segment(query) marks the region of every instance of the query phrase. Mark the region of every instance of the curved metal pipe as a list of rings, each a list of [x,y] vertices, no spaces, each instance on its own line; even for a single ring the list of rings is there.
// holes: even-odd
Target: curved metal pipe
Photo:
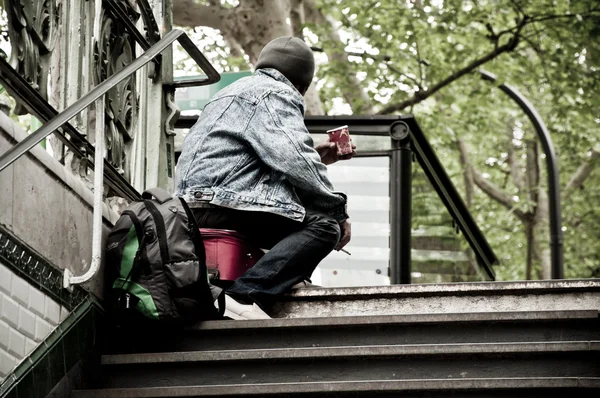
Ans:
[[[105,97],[103,96],[96,101],[95,149],[94,178],[93,208],[92,227],[92,257],[89,268],[83,275],[75,276],[69,268],[64,268],[63,281],[63,287],[69,289],[74,285],[86,282],[93,278],[96,274],[101,264],[103,223],[102,219],[104,184],[103,164],[105,148]]]
[[[559,174],[555,151],[550,135],[540,115],[531,103],[515,88],[503,83],[497,86],[519,105],[521,109],[525,112],[533,125],[539,138],[546,157],[546,162],[548,178],[550,238],[551,250],[551,275],[552,279],[564,279],[563,258],[563,241],[561,225],[560,193]],[[496,82],[496,76],[484,70],[479,71],[484,80]]]
[[[102,241],[103,223],[102,219],[104,184],[103,186],[104,179],[103,166],[105,147],[105,96],[101,96],[96,100],[95,115],[95,131],[94,176],[93,210],[92,223],[92,257],[89,268],[83,275],[75,276],[69,268],[65,267],[63,278],[63,287],[67,289],[72,289],[72,285],[87,282],[95,276],[101,264]],[[95,3],[94,30],[94,37],[100,37],[101,33],[102,0]]]

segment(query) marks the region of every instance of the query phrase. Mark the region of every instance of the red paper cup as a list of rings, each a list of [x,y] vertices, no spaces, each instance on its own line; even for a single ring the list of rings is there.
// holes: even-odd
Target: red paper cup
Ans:
[[[339,156],[351,154],[353,152],[351,139],[349,135],[349,130],[347,125],[333,129],[326,132],[328,133],[330,142],[336,143],[338,154]]]

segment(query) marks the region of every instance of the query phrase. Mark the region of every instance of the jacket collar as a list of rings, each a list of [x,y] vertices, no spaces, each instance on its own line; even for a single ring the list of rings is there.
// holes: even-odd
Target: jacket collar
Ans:
[[[281,82],[293,88],[297,93],[301,95],[301,94],[297,89],[282,73],[275,69],[272,68],[256,69],[255,74],[260,75],[264,75],[273,78],[273,79]]]

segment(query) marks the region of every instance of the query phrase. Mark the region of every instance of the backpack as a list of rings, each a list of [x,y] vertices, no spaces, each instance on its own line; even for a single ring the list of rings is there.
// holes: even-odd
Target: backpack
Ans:
[[[185,201],[181,198],[173,198],[169,192],[160,188],[154,188],[143,192],[142,199],[134,202],[124,211],[108,235],[105,261],[109,306],[122,321],[132,321],[136,316],[164,323],[191,323],[203,319],[216,319],[222,316],[224,309],[224,297],[221,289],[210,284],[206,265],[204,245],[194,217]],[[214,304],[215,299],[219,304],[217,309]]]

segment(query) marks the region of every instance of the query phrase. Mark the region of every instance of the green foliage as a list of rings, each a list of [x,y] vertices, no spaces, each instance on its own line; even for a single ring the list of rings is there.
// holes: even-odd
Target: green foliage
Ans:
[[[477,188],[471,206],[473,215],[502,262],[497,271],[499,280],[524,279],[527,250],[524,225],[514,212],[536,213],[539,190],[547,190],[544,157],[532,159],[542,165],[539,183],[519,183],[517,175],[526,175],[528,150],[536,140],[535,133],[526,115],[504,93],[479,77],[477,70],[481,68],[498,75],[498,84],[504,82],[518,89],[536,108],[547,125],[556,146],[563,190],[579,167],[588,160],[591,148],[600,149],[600,2],[585,0],[319,0],[318,7],[339,22],[335,28],[343,44],[328,42],[327,25],[306,25],[305,33],[313,45],[322,48],[343,48],[350,53],[349,62],[368,93],[375,111],[416,98],[415,105],[403,108],[401,112],[414,113],[459,190],[464,190],[463,170],[456,144],[458,137],[468,144],[470,161],[474,168],[512,199],[511,211]],[[562,205],[565,252],[565,274],[570,278],[600,276],[600,251],[596,248],[600,232],[600,204],[599,174],[597,170]],[[339,112],[340,106],[352,92],[345,71],[320,54],[318,73],[320,95],[328,112]],[[541,249],[548,247],[547,225],[536,227],[536,238]],[[228,53],[220,56],[222,69],[239,67],[239,60],[232,60]],[[513,154],[517,164],[511,168],[508,154]],[[425,203],[420,205],[419,211],[427,212]],[[501,52],[497,50],[508,44],[513,44]],[[536,261],[533,268],[539,271],[540,264]],[[442,87],[432,94],[430,89]]]
[[[199,27],[195,28],[178,28],[184,30],[196,45],[201,48],[203,53],[211,62],[218,72],[237,72],[249,69],[248,58],[241,54],[235,54],[227,45],[224,39],[219,33],[213,29],[204,27]],[[188,76],[202,74],[201,70],[183,49],[174,51],[174,72],[176,76]]]
[[[348,51],[365,52],[373,57],[350,57],[355,69],[366,76],[364,82],[374,103],[381,108],[386,104],[399,103],[427,90],[511,40],[524,16],[531,20],[520,32],[517,48],[487,61],[481,67],[497,75],[498,83],[505,82],[516,88],[532,102],[545,121],[553,139],[559,159],[562,188],[566,186],[571,176],[588,157],[589,149],[598,146],[598,131],[600,120],[600,39],[600,4],[588,1],[469,1],[457,0],[405,1],[321,0],[322,7],[340,21],[340,33]],[[536,160],[542,165],[539,185],[518,187],[508,161],[508,151],[514,152],[521,174],[526,174],[527,146],[537,139],[527,116],[504,94],[473,72],[455,80],[412,108],[404,110],[415,114],[457,187],[464,190],[463,167],[460,163],[455,141],[460,138],[468,143],[470,159],[474,167],[515,201],[512,212],[476,188],[471,212],[503,263],[497,270],[499,279],[525,279],[526,244],[524,224],[512,213],[517,209],[526,212],[536,212],[537,189],[546,189],[545,163],[542,157]],[[594,205],[600,201],[597,171],[562,205],[565,248],[565,272],[567,277],[588,277],[600,274],[600,254],[595,246],[600,234],[599,212]],[[548,247],[548,228],[543,225],[535,229],[540,248]],[[320,69],[321,78],[329,82],[338,81],[333,67]],[[325,99],[335,92],[343,92],[345,87],[329,83],[330,91]],[[540,265],[537,261],[533,267],[539,270]]]

